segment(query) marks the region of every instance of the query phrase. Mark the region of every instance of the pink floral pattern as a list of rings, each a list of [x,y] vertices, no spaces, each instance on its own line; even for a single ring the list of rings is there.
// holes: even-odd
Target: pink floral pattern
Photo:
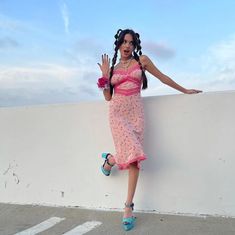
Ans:
[[[109,117],[110,125],[115,147],[117,153],[113,155],[115,159],[117,165],[120,170],[127,169],[129,168],[130,163],[137,162],[138,167],[140,168],[140,161],[147,159],[143,151],[144,131],[144,112],[142,100],[140,92],[142,81],[141,70],[138,64],[134,64],[136,65],[131,66],[127,71],[119,69],[115,70],[111,82],[114,87],[114,94],[110,102],[109,107]]]

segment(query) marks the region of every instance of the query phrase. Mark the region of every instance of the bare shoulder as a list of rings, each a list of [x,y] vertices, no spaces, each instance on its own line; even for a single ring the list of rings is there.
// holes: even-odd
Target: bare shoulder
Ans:
[[[150,59],[147,55],[141,55],[139,58],[143,68],[147,68],[146,67],[151,60]]]

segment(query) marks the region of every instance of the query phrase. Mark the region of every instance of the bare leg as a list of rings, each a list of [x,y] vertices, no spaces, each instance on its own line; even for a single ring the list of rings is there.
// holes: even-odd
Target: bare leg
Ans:
[[[139,173],[139,167],[138,169],[137,164],[136,162],[132,164],[130,164],[129,171],[128,186],[128,190],[126,203],[130,205],[133,201],[134,196],[138,179]],[[132,215],[132,209],[130,208],[125,207],[124,216],[122,217],[131,217]]]
[[[115,165],[115,161],[114,157],[110,154],[108,156],[108,160],[111,165]],[[106,163],[105,162],[104,169],[110,171],[112,167]]]

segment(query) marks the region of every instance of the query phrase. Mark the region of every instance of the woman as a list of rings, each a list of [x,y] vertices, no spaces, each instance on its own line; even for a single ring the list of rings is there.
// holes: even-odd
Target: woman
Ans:
[[[129,169],[128,190],[123,219],[122,223],[125,230],[131,230],[134,226],[135,218],[132,214],[134,204],[133,199],[139,174],[140,162],[146,159],[143,148],[144,122],[144,117],[143,104],[141,98],[140,91],[147,88],[147,79],[145,73],[146,70],[165,84],[186,94],[195,94],[203,91],[192,89],[186,89],[179,85],[160,71],[146,55],[142,55],[139,34],[129,29],[121,30],[120,28],[115,36],[115,53],[113,57],[111,67],[109,58],[107,54],[102,55],[102,64],[98,63],[102,73],[102,77],[98,81],[98,87],[103,89],[103,93],[106,100],[110,101],[109,106],[109,121],[116,151],[115,155],[108,153],[103,153],[102,157],[106,159],[101,168],[102,172],[109,177],[112,167],[116,164],[119,169]],[[118,50],[120,55],[119,63],[116,64]]]

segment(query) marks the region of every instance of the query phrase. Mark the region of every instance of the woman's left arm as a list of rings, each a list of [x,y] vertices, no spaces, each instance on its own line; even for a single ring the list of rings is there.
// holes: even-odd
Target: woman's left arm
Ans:
[[[144,69],[146,70],[161,81],[163,83],[183,93],[188,94],[193,94],[197,93],[202,92],[201,90],[191,89],[187,89],[181,86],[174,81],[169,77],[161,72],[146,55],[142,55],[141,57],[140,55],[140,61]]]

